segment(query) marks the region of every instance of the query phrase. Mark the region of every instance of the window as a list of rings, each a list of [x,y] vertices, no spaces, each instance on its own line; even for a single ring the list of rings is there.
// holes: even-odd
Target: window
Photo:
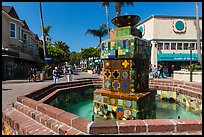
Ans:
[[[158,43],[158,50],[163,50],[163,43]]]
[[[169,43],[164,43],[164,50],[169,50]]]
[[[196,50],[198,50],[198,47],[196,42]],[[202,50],[201,44],[203,43],[200,43],[200,50]]]
[[[30,37],[29,41],[29,45],[32,46],[32,37],[30,35],[29,39]]]
[[[182,50],[182,43],[177,43],[177,50]]]
[[[176,43],[171,43],[171,50],[176,50]]]
[[[27,40],[27,34],[23,34],[23,39],[26,40]]]
[[[187,50],[189,50],[189,46],[188,48],[189,43],[184,43],[184,48],[182,49]]]
[[[19,40],[22,40],[22,29],[23,28],[19,27]]]
[[[10,23],[10,36],[14,38],[16,38],[16,30],[15,32],[16,28],[16,24],[12,23]]]
[[[190,43],[190,47],[192,48],[193,51],[195,48],[195,43]]]

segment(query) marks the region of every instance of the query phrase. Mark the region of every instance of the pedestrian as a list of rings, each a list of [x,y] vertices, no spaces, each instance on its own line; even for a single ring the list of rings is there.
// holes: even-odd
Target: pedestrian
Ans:
[[[31,67],[28,72],[28,76],[29,82],[31,82],[33,78],[32,69]]]
[[[73,72],[71,68],[69,66],[67,70],[66,69],[66,74],[67,82],[73,81],[72,80],[72,76]]]
[[[57,67],[55,67],[52,73],[53,77],[53,83],[58,83],[59,79],[59,72]]]
[[[160,65],[160,69],[159,72],[160,70],[159,77],[162,76],[160,77],[164,78],[163,71],[163,67],[164,66]]]
[[[37,70],[38,69],[34,68],[32,70],[33,81],[35,82],[36,80],[36,78],[37,74],[36,76],[37,72]]]
[[[153,76],[153,78],[156,78],[157,74],[157,68],[155,64],[152,70]]]

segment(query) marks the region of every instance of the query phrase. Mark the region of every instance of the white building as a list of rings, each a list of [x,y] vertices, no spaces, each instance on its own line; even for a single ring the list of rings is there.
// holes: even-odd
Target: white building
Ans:
[[[143,38],[151,41],[151,64],[154,65],[162,64],[166,67],[168,72],[171,73],[171,66],[174,65],[176,70],[180,69],[181,64],[182,65],[189,64],[190,62],[190,51],[188,47],[190,46],[193,48],[192,53],[192,59],[193,63],[198,61],[197,56],[198,58],[197,49],[197,40],[196,21],[196,17],[182,16],[169,16],[157,15],[153,15],[148,18],[137,25],[136,28],[137,28],[142,32]],[[199,20],[200,28],[199,26],[200,32],[200,41],[201,49],[202,49],[202,19],[200,16]],[[202,54],[202,50],[201,50],[201,54]]]

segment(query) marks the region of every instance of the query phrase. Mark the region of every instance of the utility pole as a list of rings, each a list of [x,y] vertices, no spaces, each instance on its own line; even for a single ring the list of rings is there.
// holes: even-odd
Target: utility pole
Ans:
[[[40,14],[41,27],[42,31],[43,41],[43,47],[44,57],[44,61],[46,57],[47,59],[47,54],[46,50],[47,52],[46,47],[46,43],[44,30],[44,26],[42,13],[42,9],[41,2],[39,2]]]
[[[200,32],[199,19],[198,5],[198,2],[195,2],[196,8],[196,23],[197,37],[197,49],[198,57],[198,61],[202,67],[201,53],[200,44]]]

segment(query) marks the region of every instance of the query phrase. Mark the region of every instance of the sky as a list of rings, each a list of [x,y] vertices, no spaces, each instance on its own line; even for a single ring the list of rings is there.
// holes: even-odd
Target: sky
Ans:
[[[79,52],[82,48],[95,47],[99,44],[99,38],[94,36],[90,34],[85,35],[85,32],[89,29],[98,29],[101,24],[106,24],[106,12],[105,8],[101,6],[101,2],[42,2],[42,8],[44,24],[46,26],[52,26],[49,34],[52,38],[52,42],[61,41],[65,42],[68,45],[71,52]],[[138,15],[142,18],[139,23],[143,21],[153,15],[158,15],[181,16],[196,16],[195,2],[134,2],[134,6],[128,6],[122,7],[121,15],[127,15],[129,14],[134,15]],[[20,19],[26,20],[27,24],[32,32],[38,34],[39,37],[41,37],[40,18],[39,6],[39,2],[2,2],[2,5],[14,7]],[[114,2],[111,2],[109,8],[109,20],[110,28],[116,28],[111,21],[115,16],[115,11]],[[199,2],[199,17],[202,17],[202,2]],[[108,38],[107,36],[102,38],[103,41]]]

